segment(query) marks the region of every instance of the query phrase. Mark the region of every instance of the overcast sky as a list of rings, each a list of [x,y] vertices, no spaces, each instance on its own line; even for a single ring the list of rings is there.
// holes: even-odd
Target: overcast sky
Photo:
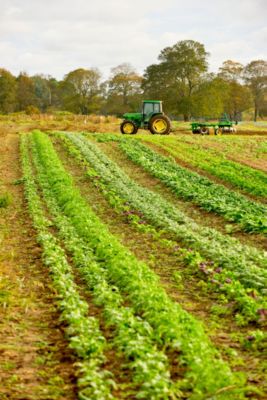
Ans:
[[[129,62],[141,73],[146,66],[156,62],[160,52],[164,47],[173,45],[180,40],[191,39],[203,43],[210,54],[209,63],[211,71],[216,71],[223,61],[230,59],[245,63],[257,59],[267,59],[267,0],[43,0],[0,0],[0,68],[6,68],[16,75],[22,70],[30,74],[45,73],[60,79],[73,69],[97,67],[107,77],[110,69],[124,62]]]

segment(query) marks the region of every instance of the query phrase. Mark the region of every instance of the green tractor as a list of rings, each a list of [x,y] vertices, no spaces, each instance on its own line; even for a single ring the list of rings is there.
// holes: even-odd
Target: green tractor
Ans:
[[[123,116],[124,119],[120,126],[121,134],[136,134],[139,128],[149,130],[153,134],[170,134],[171,124],[169,118],[163,113],[162,106],[162,101],[154,100],[145,100],[142,104],[142,111],[139,113],[125,113]]]

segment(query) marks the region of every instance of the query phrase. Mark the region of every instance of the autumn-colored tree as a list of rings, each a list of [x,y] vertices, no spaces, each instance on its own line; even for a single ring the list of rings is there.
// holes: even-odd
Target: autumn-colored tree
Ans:
[[[25,73],[23,72],[21,73],[20,73],[17,79],[17,111],[21,111],[25,110],[28,106],[38,106],[38,102],[35,93],[35,89],[33,80]]]
[[[224,103],[224,111],[228,114],[230,119],[234,120],[238,120],[242,112],[246,110],[252,106],[252,97],[250,89],[245,85],[241,84],[243,77],[244,67],[241,63],[227,59],[219,69],[218,77],[225,82]]]
[[[254,107],[254,121],[256,121],[260,111],[264,106],[266,102],[267,90],[267,61],[263,60],[256,60],[251,62],[245,67],[244,72],[244,78],[251,91],[253,97]]]
[[[241,63],[231,60],[226,60],[225,62],[224,60],[222,67],[219,68],[219,72],[218,76],[227,81],[233,81],[237,82],[241,80],[244,67]]]
[[[125,63],[116,67],[111,70],[111,76],[107,83],[107,97],[106,108],[109,113],[122,114],[128,111],[135,111],[139,107],[142,95],[141,84],[142,78],[129,63]]]
[[[0,69],[0,112],[3,113],[7,113],[12,112],[15,110],[16,102],[16,78],[8,71],[4,69]]]

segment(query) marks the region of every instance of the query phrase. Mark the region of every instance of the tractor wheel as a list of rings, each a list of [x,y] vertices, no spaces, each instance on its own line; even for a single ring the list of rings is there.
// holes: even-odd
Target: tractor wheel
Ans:
[[[149,129],[152,134],[169,134],[171,126],[170,121],[168,117],[164,115],[154,115],[149,122]]]
[[[206,127],[201,127],[200,132],[202,135],[208,135],[209,133],[209,129]]]
[[[120,130],[122,134],[136,134],[138,129],[138,127],[131,121],[126,120],[122,122],[120,126]]]

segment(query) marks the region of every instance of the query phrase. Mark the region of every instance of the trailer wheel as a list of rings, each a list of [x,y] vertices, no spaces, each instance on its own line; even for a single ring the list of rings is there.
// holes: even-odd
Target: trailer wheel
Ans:
[[[209,128],[205,127],[201,127],[200,129],[200,133],[203,135],[208,135],[209,133]]]
[[[138,130],[138,128],[135,124],[135,123],[131,121],[126,120],[122,122],[120,126],[120,130],[122,134],[136,134]]]

